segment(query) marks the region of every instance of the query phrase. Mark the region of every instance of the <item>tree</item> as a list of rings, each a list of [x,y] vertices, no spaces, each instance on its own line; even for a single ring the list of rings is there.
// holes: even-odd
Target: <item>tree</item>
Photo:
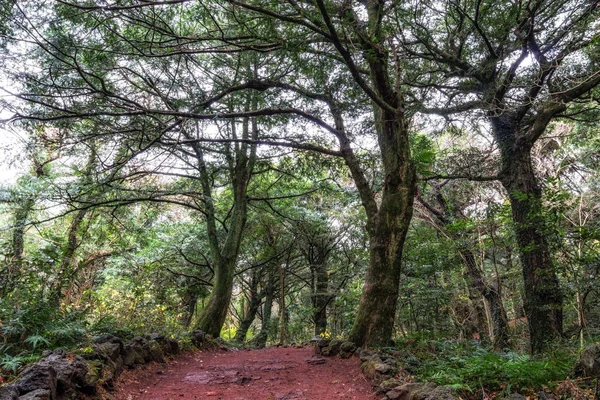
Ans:
[[[483,176],[472,169],[463,170],[449,175],[476,180],[499,180],[509,195],[525,285],[525,309],[529,325],[532,352],[540,352],[554,339],[562,335],[562,307],[563,299],[544,230],[545,224],[541,190],[531,158],[531,150],[554,118],[570,115],[569,104],[579,99],[600,83],[597,46],[597,32],[598,4],[594,2],[581,2],[562,0],[541,0],[529,3],[515,2],[500,6],[495,2],[478,0],[463,2],[446,1],[433,8],[419,8],[414,12],[404,14],[406,27],[411,26],[403,40],[405,54],[416,62],[420,77],[406,83],[417,88],[414,99],[421,107],[421,111],[451,118],[459,114],[485,119],[500,153],[500,163],[497,175]]]
[[[31,11],[24,5],[18,9],[29,16],[29,22],[20,27],[35,42],[42,58],[43,74],[27,74],[30,91],[20,93],[18,97],[33,107],[16,111],[15,119],[35,120],[54,124],[72,124],[82,120],[94,125],[96,136],[102,131],[114,137],[116,132],[130,140],[129,161],[159,144],[168,143],[170,148],[185,143],[257,143],[288,147],[342,157],[350,170],[367,216],[367,228],[370,238],[370,262],[356,319],[350,338],[358,344],[372,346],[389,344],[393,330],[403,245],[411,218],[416,176],[410,152],[408,118],[400,82],[401,71],[392,37],[397,28],[392,9],[375,0],[364,3],[339,4],[319,0],[314,3],[211,2],[200,4],[183,1],[169,5],[156,4],[91,6],[86,3],[62,2],[46,12],[60,16],[60,21],[76,24],[81,30],[63,29],[58,19],[48,24],[34,7]],[[189,132],[189,121],[217,121],[269,116],[284,126],[294,118],[300,118],[330,134],[338,143],[338,149],[330,149],[331,139],[320,139],[318,144],[309,136],[226,138],[177,136],[178,129]],[[374,187],[368,181],[365,167],[353,149],[352,139],[359,134],[354,121],[363,114],[370,115],[374,125],[368,130],[377,143],[377,157],[382,169],[381,178]],[[239,75],[231,62],[237,53],[266,54],[264,67],[257,76]],[[240,110],[227,107],[236,94],[257,90],[264,93],[262,103]],[[220,252],[213,243],[213,254],[229,265],[240,229],[236,228]],[[200,326],[215,332],[223,314],[214,305],[222,302],[214,300],[207,306],[218,318],[209,318],[206,311],[202,316]],[[241,194],[244,178],[237,176],[235,216],[241,222],[244,208]],[[215,285],[215,299],[226,299],[230,285]],[[38,25],[51,28],[44,32],[28,24],[40,18]],[[213,65],[207,67],[207,55],[212,56]],[[223,273],[229,282],[230,270],[228,266]],[[184,18],[188,24],[178,24],[179,18]],[[213,73],[215,67],[223,73],[219,76]]]

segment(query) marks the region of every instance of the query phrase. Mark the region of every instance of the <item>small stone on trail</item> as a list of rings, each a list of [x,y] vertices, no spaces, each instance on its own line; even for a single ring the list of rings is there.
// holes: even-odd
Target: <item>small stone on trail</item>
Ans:
[[[327,363],[325,358],[318,358],[314,357],[316,358],[310,358],[306,360],[307,363],[313,365],[318,365]]]

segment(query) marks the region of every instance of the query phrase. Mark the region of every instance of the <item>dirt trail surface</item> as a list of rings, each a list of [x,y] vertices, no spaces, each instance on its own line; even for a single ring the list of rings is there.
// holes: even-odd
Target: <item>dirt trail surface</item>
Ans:
[[[117,400],[176,400],[180,399],[249,400],[326,400],[341,399],[372,400],[376,398],[371,386],[362,376],[358,359],[323,358],[315,355],[313,349],[308,348],[270,348],[259,350],[226,351],[222,350],[187,353],[170,362],[166,365],[155,365],[131,371],[122,375],[119,385],[114,394]]]

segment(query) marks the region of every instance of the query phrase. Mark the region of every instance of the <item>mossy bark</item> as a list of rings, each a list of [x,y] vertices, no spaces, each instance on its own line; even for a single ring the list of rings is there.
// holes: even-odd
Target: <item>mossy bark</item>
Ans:
[[[380,150],[382,155],[384,178],[384,183],[381,195],[381,202],[374,212],[368,212],[368,225],[370,258],[360,302],[353,328],[350,334],[350,340],[360,346],[375,347],[391,345],[399,288],[401,268],[402,250],[412,216],[416,177],[415,169],[411,159],[407,129],[403,115],[376,110],[377,126]]]
[[[531,157],[532,144],[520,133],[518,124],[511,120],[510,116],[492,118],[493,132],[500,146],[502,165],[501,181],[509,196],[517,243],[522,266],[525,292],[524,306],[529,328],[531,353],[543,352],[552,341],[562,336],[563,307],[563,299],[557,275],[551,259],[549,247],[545,234],[546,224],[542,204],[542,192],[536,178]]]

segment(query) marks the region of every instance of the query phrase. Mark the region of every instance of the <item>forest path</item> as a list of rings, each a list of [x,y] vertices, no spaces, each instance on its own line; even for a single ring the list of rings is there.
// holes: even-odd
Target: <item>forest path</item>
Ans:
[[[371,386],[361,374],[359,359],[323,358],[315,355],[313,348],[280,348],[275,347],[258,350],[187,352],[166,365],[154,365],[123,373],[115,393],[116,400],[174,400],[178,399],[251,400],[328,400],[339,399],[372,400],[376,398]]]

